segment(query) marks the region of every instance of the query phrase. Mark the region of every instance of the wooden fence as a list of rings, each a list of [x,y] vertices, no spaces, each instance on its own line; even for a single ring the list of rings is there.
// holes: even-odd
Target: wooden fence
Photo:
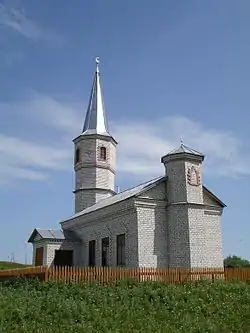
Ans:
[[[151,281],[176,284],[184,283],[195,280],[208,279],[213,281],[217,279],[222,279],[228,281],[238,280],[239,281],[246,281],[250,280],[250,268],[242,268],[208,269],[194,269],[172,268],[125,268],[103,267],[56,267],[48,268],[44,266],[38,267],[29,267],[25,268],[0,271],[0,280],[2,280],[24,276],[30,278],[37,277],[42,281],[53,281],[65,283],[90,283],[97,282],[105,284],[127,279],[132,279],[138,282],[147,281]]]

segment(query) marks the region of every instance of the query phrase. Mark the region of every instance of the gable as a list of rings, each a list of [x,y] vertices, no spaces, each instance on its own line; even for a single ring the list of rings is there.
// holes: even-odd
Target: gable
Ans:
[[[162,180],[150,188],[144,191],[140,194],[137,197],[141,199],[146,199],[161,200],[165,200],[166,198],[166,182],[163,180]]]
[[[59,240],[61,241],[65,239],[64,235],[62,230],[45,229],[41,229],[35,228],[37,229],[34,229],[31,235],[28,240],[29,244],[30,243],[36,242],[43,239],[54,240]]]
[[[34,238],[33,241],[34,242],[36,242],[42,239],[41,235],[38,233],[37,233]]]
[[[204,186],[203,187],[203,196],[204,204],[206,205],[218,207],[226,207],[226,205],[210,191]]]

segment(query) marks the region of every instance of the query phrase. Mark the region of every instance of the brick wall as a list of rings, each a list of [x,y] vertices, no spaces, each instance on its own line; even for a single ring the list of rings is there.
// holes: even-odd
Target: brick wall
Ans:
[[[200,179],[202,182],[202,168],[201,161],[184,159],[169,160],[165,166],[168,179],[167,188],[167,200],[168,202],[167,211],[169,250],[169,266],[197,267],[223,267],[222,252],[220,216],[222,211],[218,204],[205,193],[206,197],[204,202],[204,190],[202,184],[195,186],[189,184],[187,180],[187,172],[190,167],[194,166],[200,174]],[[206,213],[206,205],[207,205],[209,212]]]
[[[222,209],[214,199],[203,189],[202,195],[191,192],[192,196],[203,200],[205,204],[183,202],[169,203],[168,196],[178,199],[177,195],[169,192],[166,200],[167,180],[164,180],[134,199],[132,198],[79,217],[65,223],[63,227],[74,230],[83,241],[81,252],[81,265],[88,265],[88,244],[90,240],[96,240],[96,264],[101,266],[101,238],[110,237],[110,266],[116,266],[116,236],[121,233],[126,233],[126,266],[164,267],[168,266],[173,267],[179,266],[184,267],[223,267],[220,218]],[[180,188],[188,188],[187,184],[179,184],[178,194]],[[187,181],[183,175],[178,178]],[[199,192],[201,188],[195,187]],[[182,165],[180,170],[185,170]],[[176,190],[173,185],[172,190]]]
[[[35,239],[33,243],[33,248],[32,265],[35,265],[35,261],[36,251],[37,248],[42,247],[44,248],[43,265],[49,266],[53,265],[53,263],[55,255],[55,251],[58,250],[73,250],[73,261],[74,265],[79,265],[81,260],[80,256],[81,246],[78,242],[74,242],[58,240],[49,240],[43,239],[39,238],[41,239]]]
[[[75,166],[75,212],[78,212],[111,195],[112,195],[115,190],[115,180],[116,158],[116,145],[112,139],[113,138],[94,135],[87,136],[80,136],[75,141],[75,150],[80,148],[80,161]],[[107,157],[106,161],[100,160],[100,147],[106,147]]]
[[[135,203],[137,211],[138,237],[138,257],[139,265],[143,267],[166,267],[168,263],[167,250],[167,227],[166,204],[165,200],[166,196],[166,181],[164,180],[157,185],[140,195],[136,199]]]
[[[120,204],[112,205],[98,211],[79,217],[68,224],[65,224],[61,227],[73,230],[82,241],[80,260],[80,266],[88,266],[89,241],[96,240],[96,265],[101,266],[102,257],[101,250],[102,238],[109,237],[109,266],[116,266],[116,260],[117,256],[116,247],[116,236],[125,233],[126,262],[126,266],[130,267],[134,267],[138,266],[138,242],[137,219],[137,213],[132,200],[127,200]]]

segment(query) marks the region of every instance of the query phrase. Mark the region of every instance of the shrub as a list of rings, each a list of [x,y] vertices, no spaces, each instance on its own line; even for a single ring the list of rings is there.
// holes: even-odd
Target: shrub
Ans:
[[[10,333],[45,333],[110,332],[167,332],[191,332],[245,332],[249,332],[250,322],[250,285],[242,283],[230,283],[222,282],[210,283],[205,281],[180,285],[165,285],[158,283],[144,283],[138,284],[132,281],[123,281],[116,284],[103,286],[97,285],[72,284],[68,285],[52,283],[41,283],[35,280],[30,281],[20,279],[15,281],[0,283],[0,322],[1,332]]]

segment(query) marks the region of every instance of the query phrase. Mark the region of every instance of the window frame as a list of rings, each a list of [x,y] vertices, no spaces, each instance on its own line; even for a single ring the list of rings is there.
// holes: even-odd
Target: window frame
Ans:
[[[101,161],[106,161],[107,159],[107,148],[104,146],[100,146],[99,151],[99,157]]]

